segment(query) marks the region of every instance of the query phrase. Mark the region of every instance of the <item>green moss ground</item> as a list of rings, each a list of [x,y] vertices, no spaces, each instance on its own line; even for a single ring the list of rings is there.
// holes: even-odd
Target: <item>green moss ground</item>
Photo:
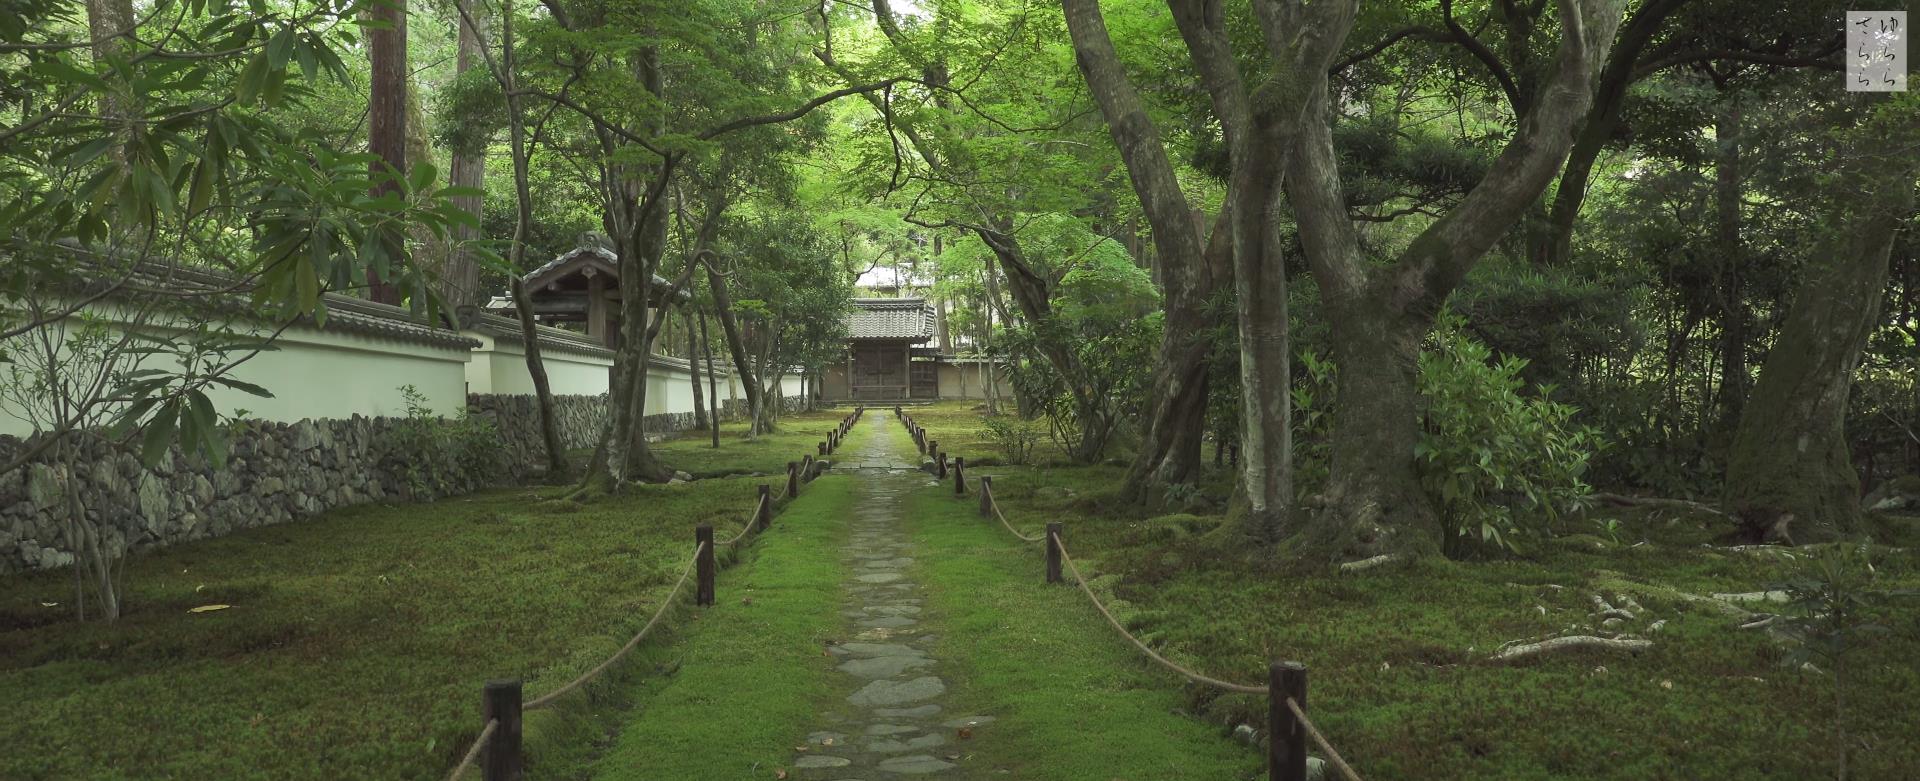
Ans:
[[[1046,520],[1065,522],[1069,549],[1104,575],[1100,583],[1123,599],[1120,610],[1134,630],[1179,661],[1218,677],[1255,682],[1268,658],[1296,659],[1311,667],[1312,709],[1320,726],[1367,778],[1478,779],[1802,779],[1834,774],[1832,678],[1783,667],[1783,652],[1758,632],[1736,630],[1725,617],[1672,594],[1757,591],[1792,575],[1794,563],[1768,555],[1730,553],[1702,548],[1725,530],[1709,522],[1636,513],[1618,514],[1620,543],[1580,537],[1512,560],[1433,563],[1411,570],[1344,577],[1277,575],[1217,549],[1206,535],[1218,516],[1154,516],[1109,496],[1125,471],[1119,467],[970,469],[995,476],[996,493],[1014,522],[1034,531]],[[1854,778],[1907,779],[1920,764],[1920,711],[1912,703],[1920,682],[1920,607],[1910,602],[1881,616],[1889,632],[1870,638],[1851,664],[1847,724],[1854,741]],[[1590,595],[1630,591],[1648,611],[1637,625],[1664,618],[1653,649],[1638,656],[1580,652],[1543,657],[1510,666],[1489,665],[1483,658],[1507,641],[1551,635],[1588,618]],[[1262,722],[1259,702],[1191,691],[1186,702],[1223,731],[1229,723]],[[1887,589],[1920,587],[1920,562],[1912,552],[1890,554],[1879,569]],[[965,406],[946,405],[914,414],[937,433],[978,431]],[[998,544],[1009,551],[1023,545],[1001,531]],[[968,517],[972,502],[942,499]],[[1040,562],[1029,553],[1025,569],[1037,578]]]
[[[946,487],[912,493],[906,513],[917,549],[916,575],[944,632],[937,656],[945,661],[962,711],[990,714],[997,718],[981,739],[967,744],[968,766],[994,768],[1009,778],[1062,781],[1242,779],[1257,774],[1260,757],[1201,721],[1181,715],[1182,698],[1175,679],[1150,668],[1092,610],[1078,589],[1045,585],[1039,548],[1014,541],[996,523],[979,518],[972,503],[951,498]]]
[[[129,612],[119,625],[74,624],[69,615],[70,575],[63,571],[8,578],[0,603],[0,686],[14,706],[0,727],[0,779],[132,778],[300,779],[305,778],[440,778],[476,732],[480,683],[490,678],[523,677],[530,698],[560,685],[612,653],[654,611],[691,554],[694,525],[712,522],[723,537],[747,519],[756,497],[754,482],[716,480],[645,488],[584,506],[538,503],[559,490],[503,490],[425,505],[357,507],[300,522],[250,530],[138,556],[127,574]],[[191,615],[189,607],[231,604],[228,610]]]
[[[785,415],[781,418],[776,431],[751,440],[745,438],[746,423],[724,423],[721,427],[721,447],[716,449],[711,446],[710,432],[704,430],[681,432],[655,446],[660,458],[671,467],[701,477],[747,474],[757,472],[765,475],[784,476],[786,462],[817,451],[817,446],[842,417],[851,412],[851,406]]]
[[[680,640],[654,656],[671,656],[671,674],[640,679],[621,694],[632,705],[610,746],[576,772],[557,768],[551,776],[643,781],[662,779],[689,781],[774,777],[772,770],[790,757],[796,730],[831,696],[828,686],[831,662],[821,650],[842,624],[838,611],[844,574],[836,551],[843,544],[852,501],[851,478],[829,474],[811,484],[779,517],[775,529],[745,552],[743,564],[719,579],[718,604],[687,625]]]

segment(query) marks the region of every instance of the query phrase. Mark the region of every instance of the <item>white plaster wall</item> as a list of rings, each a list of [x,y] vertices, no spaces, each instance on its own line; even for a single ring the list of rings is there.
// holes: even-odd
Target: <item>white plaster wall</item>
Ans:
[[[287,422],[310,418],[348,418],[355,414],[367,416],[401,416],[407,412],[401,386],[411,386],[424,397],[424,404],[440,415],[455,415],[465,408],[467,348],[423,345],[400,340],[298,326],[289,328],[274,342],[278,349],[262,351],[225,374],[229,377],[263,387],[275,395],[268,399],[215,385],[207,389],[217,411],[228,416],[243,410],[248,418]],[[0,434],[26,436],[35,430],[32,415],[0,398]],[[64,344],[81,329],[76,320],[49,327]],[[162,369],[157,356],[145,359],[139,366]],[[13,381],[0,366],[0,383]]]
[[[472,393],[530,395],[535,393],[530,372],[526,368],[524,347],[519,344],[502,343],[489,336],[475,332],[463,332],[467,336],[482,342],[482,347],[474,350],[465,372],[468,391]],[[541,354],[552,392],[556,395],[597,395],[607,393],[610,385],[612,359],[549,350]]]

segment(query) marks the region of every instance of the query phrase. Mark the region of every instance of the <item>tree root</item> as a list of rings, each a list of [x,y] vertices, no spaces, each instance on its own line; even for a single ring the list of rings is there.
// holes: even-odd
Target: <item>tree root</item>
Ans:
[[[1488,661],[1505,663],[1542,653],[1580,649],[1593,649],[1636,653],[1652,646],[1653,641],[1633,638],[1609,638],[1587,635],[1574,635],[1557,637],[1542,641],[1504,648],[1490,657]]]
[[[1592,500],[1618,506],[1641,506],[1662,509],[1677,509],[1710,514],[1733,520],[1733,515],[1712,506],[1689,500],[1653,497],[1638,497],[1612,493],[1600,492],[1589,495]]]
[[[1394,563],[1403,559],[1403,555],[1390,553],[1382,554],[1360,560],[1342,563],[1338,567],[1338,571],[1343,574],[1359,572]]]

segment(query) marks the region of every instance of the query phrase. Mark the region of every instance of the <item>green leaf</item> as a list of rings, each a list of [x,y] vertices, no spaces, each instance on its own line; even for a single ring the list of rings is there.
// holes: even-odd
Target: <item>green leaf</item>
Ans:
[[[142,438],[142,461],[149,466],[155,465],[166,455],[168,447],[173,443],[180,413],[178,400],[166,403],[147,425]]]

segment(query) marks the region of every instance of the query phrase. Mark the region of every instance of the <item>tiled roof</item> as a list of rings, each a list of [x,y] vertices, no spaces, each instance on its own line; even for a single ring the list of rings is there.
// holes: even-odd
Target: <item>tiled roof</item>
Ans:
[[[239,278],[219,269],[192,267],[159,260],[141,261],[129,270],[125,261],[61,242],[49,249],[71,255],[71,268],[93,268],[77,275],[87,280],[81,287],[82,292],[93,292],[114,279],[126,278],[127,285],[113,294],[117,296],[138,296],[140,288],[148,287],[177,294],[183,306],[198,300],[240,317],[242,323],[270,326],[249,303],[256,279]],[[320,331],[387,338],[417,344],[468,350],[478,347],[480,343],[449,328],[426,322],[407,309],[335,293],[323,294],[326,314],[324,324],[304,315],[297,322]]]
[[[524,275],[522,279],[530,290],[535,290],[551,281],[548,277],[578,259],[586,258],[598,271],[618,280],[618,259],[613,251],[603,246],[581,246],[560,255]],[[687,291],[679,290],[672,281],[655,273],[652,283],[654,291],[651,296],[656,299],[662,297],[662,291],[678,300],[688,300],[690,296]]]
[[[853,299],[854,310],[846,316],[851,339],[904,339],[913,342],[923,342],[931,339],[935,332],[935,316],[933,308],[922,298]]]

